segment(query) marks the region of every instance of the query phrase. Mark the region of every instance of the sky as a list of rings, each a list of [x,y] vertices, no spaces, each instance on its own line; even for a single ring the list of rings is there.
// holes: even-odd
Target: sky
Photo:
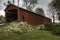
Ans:
[[[52,1],[50,0],[39,0],[38,2],[39,4],[35,7],[39,7],[43,9],[46,16],[50,18],[51,18],[51,14],[50,16],[48,12],[47,13],[48,8],[48,4]]]
[[[43,9],[46,17],[53,19],[52,18],[51,14],[52,16],[52,14],[47,11],[48,9],[48,4],[53,0],[38,0],[38,3],[35,8],[39,7]],[[1,4],[0,9],[0,15],[6,16],[5,15],[4,9],[6,8],[6,5],[5,7],[3,3],[6,3],[7,1],[8,0],[3,1],[5,0],[0,0],[0,6]],[[24,1],[20,0],[20,5],[18,6],[22,7],[23,3],[23,2]],[[15,0],[15,5],[19,5],[17,3],[17,0]],[[13,1],[11,0],[10,0],[11,2]]]
[[[45,13],[45,14],[48,18],[47,14],[48,15],[47,11],[48,7],[48,4],[52,1],[50,0],[39,0],[37,6],[35,8],[39,7],[43,9]],[[0,15],[3,15],[5,13],[3,12],[2,14],[1,10],[2,12],[6,7],[2,4],[7,2],[7,0],[3,1],[5,0],[3,0],[0,1],[1,2],[0,5],[1,5],[0,10]],[[20,0],[20,6],[21,8],[23,3],[22,0]],[[15,0],[15,5],[17,5],[17,0]],[[11,0],[10,0],[11,2],[13,1]]]

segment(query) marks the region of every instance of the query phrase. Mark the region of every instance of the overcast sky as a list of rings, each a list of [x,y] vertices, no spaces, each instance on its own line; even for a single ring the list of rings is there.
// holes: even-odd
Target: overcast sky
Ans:
[[[51,2],[51,0],[39,0],[37,6],[35,8],[37,7],[43,8],[44,11],[45,12],[45,14],[48,17],[48,12],[47,12],[47,9],[48,9],[48,4]],[[2,4],[7,2],[7,0],[1,0],[0,3],[1,6],[0,6],[0,11],[1,13],[0,13],[0,16],[1,14],[4,14],[3,10],[5,9],[5,6]],[[20,8],[22,4],[23,3],[22,0],[20,0]],[[15,3],[17,5],[17,0],[15,0]],[[50,15],[49,15],[49,18],[50,18]],[[12,0],[10,0],[12,2]],[[2,12],[1,11],[2,11]],[[3,13],[2,12],[3,12]]]

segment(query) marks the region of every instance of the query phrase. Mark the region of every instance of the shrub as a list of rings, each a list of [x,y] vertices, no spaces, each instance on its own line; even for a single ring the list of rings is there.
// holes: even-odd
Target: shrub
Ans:
[[[51,31],[52,33],[56,35],[60,35],[60,24],[45,24],[45,30]]]
[[[0,19],[0,24],[5,22],[5,19],[1,14]]]
[[[54,24],[45,24],[45,30],[49,31],[53,31],[54,29]]]
[[[57,35],[60,35],[60,23],[59,25],[55,25],[55,27],[53,33]]]
[[[12,33],[19,33],[32,32],[34,30],[32,25],[28,24],[26,23],[28,22],[14,22],[10,23],[10,24],[5,26],[1,28],[0,29],[0,33],[1,31],[9,34]]]

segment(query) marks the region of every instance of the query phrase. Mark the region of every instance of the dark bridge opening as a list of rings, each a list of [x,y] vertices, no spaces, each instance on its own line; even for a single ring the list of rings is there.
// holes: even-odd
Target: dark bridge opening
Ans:
[[[8,10],[7,17],[7,22],[11,22],[17,20],[18,20],[18,14],[16,9],[12,10]]]

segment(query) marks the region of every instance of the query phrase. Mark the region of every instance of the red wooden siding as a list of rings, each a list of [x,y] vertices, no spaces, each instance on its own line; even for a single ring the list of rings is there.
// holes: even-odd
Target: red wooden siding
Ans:
[[[31,24],[46,24],[47,23],[48,24],[48,23],[51,23],[51,19],[45,17],[34,13],[32,12],[27,11],[22,9],[20,9],[20,14],[22,14],[21,17],[22,17],[22,15],[25,17],[25,21]],[[21,19],[22,19],[22,18]]]

